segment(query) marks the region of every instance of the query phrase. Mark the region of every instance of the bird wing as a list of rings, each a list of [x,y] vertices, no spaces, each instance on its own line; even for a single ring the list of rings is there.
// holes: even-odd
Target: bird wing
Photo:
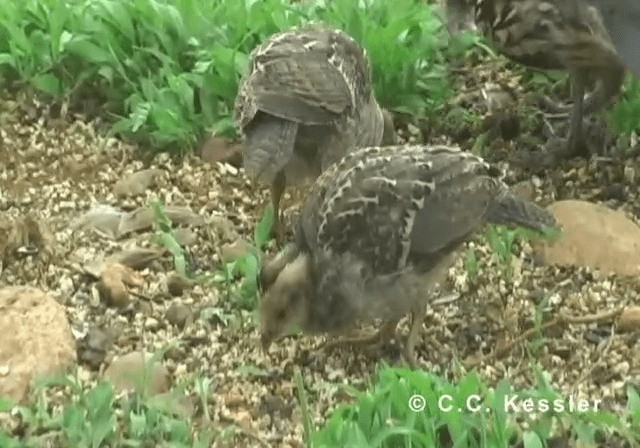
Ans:
[[[341,31],[326,28],[308,27],[278,34],[274,36],[254,51],[249,71],[242,81],[236,104],[236,122],[241,127],[246,126],[258,110],[285,119],[304,124],[315,125],[329,124],[350,108],[354,108],[359,95],[366,94],[371,91],[369,62],[363,49],[358,46],[353,39]]]
[[[370,264],[372,273],[378,275],[391,274],[405,268],[410,253],[431,258],[436,262],[440,251],[457,243],[479,227],[487,210],[490,200],[500,186],[497,180],[488,175],[489,167],[479,158],[453,148],[441,146],[429,147],[416,145],[369,148],[350,154],[323,174],[316,183],[302,213],[304,221],[302,230],[311,247],[329,254],[349,254]]]

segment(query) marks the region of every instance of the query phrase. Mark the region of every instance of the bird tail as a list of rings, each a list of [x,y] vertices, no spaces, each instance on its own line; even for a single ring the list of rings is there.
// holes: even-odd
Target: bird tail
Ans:
[[[276,176],[293,156],[298,124],[294,122],[265,114],[261,117],[257,117],[245,130],[246,139],[243,154],[243,164],[247,175],[267,183],[272,183]]]
[[[507,190],[504,194],[496,198],[490,203],[487,215],[488,221],[493,224],[513,226],[521,226],[535,231],[542,232],[550,230],[559,230],[559,225],[552,213],[536,204],[521,197],[514,192]]]

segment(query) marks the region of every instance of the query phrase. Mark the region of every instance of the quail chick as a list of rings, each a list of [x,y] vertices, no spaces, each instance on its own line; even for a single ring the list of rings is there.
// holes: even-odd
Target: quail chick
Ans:
[[[598,10],[584,0],[447,0],[449,29],[458,31],[465,6],[474,10],[475,24],[480,31],[494,42],[505,55],[514,61],[533,68],[545,70],[566,70],[572,74],[573,81],[572,106],[566,155],[570,156],[587,153],[583,132],[583,116],[596,112],[608,105],[619,92],[625,76],[625,66],[614,45]],[[594,90],[585,96],[586,87],[589,82],[596,82]]]
[[[380,318],[384,323],[378,334],[358,339],[362,343],[377,342],[394,335],[398,321],[410,311],[413,321],[403,351],[404,358],[411,365],[416,366],[414,346],[425,316],[426,303],[437,284],[443,281],[449,268],[455,262],[457,249],[487,222],[509,225],[519,225],[538,230],[557,225],[549,212],[511,192],[501,179],[500,171],[476,156],[453,147],[439,146],[406,145],[363,148],[349,154],[322,174],[315,182],[300,211],[292,243],[261,270],[260,283],[264,292],[261,302],[261,341],[265,351],[275,339],[298,327],[310,334],[329,333],[335,335],[351,330],[358,323],[369,323]]]
[[[297,184],[315,178],[330,164],[339,160],[352,148],[392,143],[395,139],[393,122],[390,114],[378,105],[372,88],[371,65],[365,50],[343,31],[317,25],[310,25],[274,35],[253,51],[247,72],[241,81],[235,105],[235,123],[246,139],[243,154],[245,172],[251,177],[270,185],[275,219],[274,227],[277,238],[282,240],[283,229],[280,218],[280,200],[287,184]]]

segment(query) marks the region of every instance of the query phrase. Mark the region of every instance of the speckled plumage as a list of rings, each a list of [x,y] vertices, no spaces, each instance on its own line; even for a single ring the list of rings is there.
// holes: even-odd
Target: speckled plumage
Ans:
[[[439,146],[409,145],[365,148],[353,152],[331,167],[316,180],[300,212],[294,242],[263,269],[261,281],[266,291],[262,301],[262,330],[265,343],[282,334],[290,324],[299,325],[309,333],[339,333],[354,327],[357,322],[370,322],[378,318],[395,324],[406,312],[423,315],[425,303],[434,285],[442,280],[455,258],[456,250],[487,222],[521,225],[539,230],[556,223],[548,212],[512,193],[501,179],[501,173],[478,157],[455,148]]]
[[[393,139],[393,126],[376,101],[372,90],[371,65],[365,50],[343,31],[318,25],[310,25],[274,35],[252,52],[249,68],[241,82],[235,105],[235,123],[246,138],[243,155],[245,169],[248,175],[273,186],[274,206],[278,208],[279,197],[287,184],[297,183],[317,177],[328,165],[339,160],[349,149],[380,144],[386,131],[391,134],[388,139]]]
[[[450,30],[460,30],[460,24],[456,23],[466,8],[473,8],[475,23],[479,30],[492,40],[503,53],[512,60],[536,69],[569,71],[573,77],[573,108],[569,136],[569,148],[571,153],[576,153],[583,144],[582,131],[582,118],[603,108],[619,93],[625,74],[625,66],[616,49],[597,9],[584,0],[448,0]],[[595,89],[585,97],[586,86],[591,80],[597,83]]]

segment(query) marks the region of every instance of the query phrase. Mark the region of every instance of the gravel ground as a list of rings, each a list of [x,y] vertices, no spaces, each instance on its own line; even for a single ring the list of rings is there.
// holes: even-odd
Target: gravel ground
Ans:
[[[127,212],[148,204],[156,196],[171,206],[186,206],[205,221],[203,226],[193,222],[183,233],[192,261],[200,273],[219,268],[221,246],[244,239],[251,242],[253,228],[267,202],[266,189],[252,186],[239,170],[229,165],[211,165],[192,155],[179,162],[161,155],[145,166],[131,146],[99,136],[92,125],[53,117],[46,107],[28,101],[6,102],[0,118],[0,209],[11,215],[32,213],[54,236],[45,254],[9,261],[0,278],[0,284],[33,284],[47,290],[65,305],[80,346],[80,376],[91,381],[114,355],[142,349],[153,352],[179,340],[183,344],[166,352],[166,364],[176,383],[195,374],[212,379],[210,413],[220,425],[236,423],[244,430],[229,446],[302,446],[302,426],[293,383],[294,372],[299,367],[309,388],[309,401],[319,424],[336,404],[346,399],[336,384],[364,385],[375,371],[377,358],[398,362],[399,352],[388,346],[384,353],[357,353],[348,349],[327,353],[316,349],[322,338],[291,337],[272,347],[269,358],[260,351],[255,319],[217,287],[196,285],[175,296],[168,292],[173,261],[165,254],[150,261],[140,273],[144,283],[127,307],[118,310],[97,300],[95,278],[83,272],[98,258],[136,247],[154,248],[149,231],[135,232],[116,241],[79,225],[93,204],[107,204]],[[538,312],[546,323],[562,313],[578,316],[607,311],[626,304],[638,303],[639,280],[600,276],[587,270],[537,266],[528,244],[522,244],[509,282],[481,242],[472,243],[478,251],[479,274],[471,279],[461,261],[451,270],[445,303],[431,309],[417,352],[426,369],[454,379],[464,372],[463,361],[479,362],[477,369],[490,385],[507,376],[520,388],[534,383],[531,366],[537,363],[551,374],[551,382],[564,393],[590,399],[607,398],[611,406],[624,404],[624,386],[640,374],[640,353],[637,335],[614,334],[611,322],[563,325],[549,328],[524,349],[520,343],[495,359],[480,359],[533,327]],[[603,202],[636,215],[640,204],[631,173],[640,168],[631,151],[621,158],[574,159],[551,169],[515,169],[509,173],[510,182],[531,181],[535,195],[545,204],[555,199],[580,198]],[[116,185],[132,173],[149,167],[162,170],[156,185],[134,198],[118,198]],[[523,135],[510,142],[494,141],[491,154],[508,154],[528,145],[530,135]],[[481,92],[468,82],[467,95],[458,97],[459,104],[481,104]],[[470,130],[459,129],[453,138],[467,147],[471,146]],[[429,128],[429,142],[448,140],[435,128]],[[420,139],[420,127],[409,126],[410,139]],[[289,196],[285,206],[297,202]],[[481,126],[493,126],[491,119]],[[482,75],[476,83],[486,82]]]

